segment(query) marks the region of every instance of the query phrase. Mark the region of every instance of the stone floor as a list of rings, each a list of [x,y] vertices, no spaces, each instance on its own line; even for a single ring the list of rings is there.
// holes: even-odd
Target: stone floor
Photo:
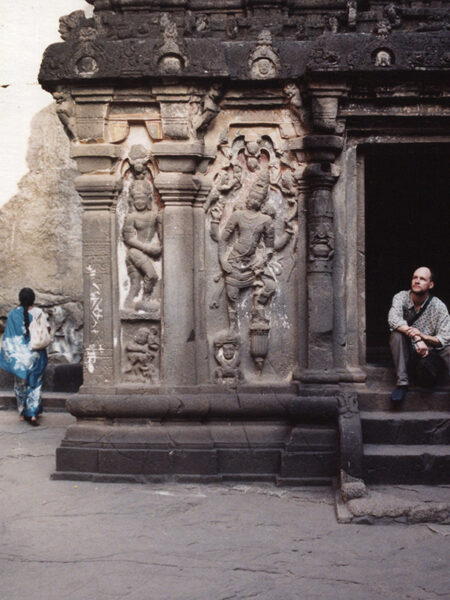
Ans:
[[[324,488],[276,488],[270,485],[151,485],[99,484],[51,480],[55,449],[72,417],[63,413],[46,413],[39,429],[20,422],[13,411],[0,411],[0,599],[5,600],[221,600],[256,598],[263,600],[430,600],[450,598],[450,526],[435,524],[344,525],[337,523],[332,489]],[[449,499],[450,487],[435,488],[436,497]],[[425,491],[413,486],[402,487],[399,492],[419,495]]]

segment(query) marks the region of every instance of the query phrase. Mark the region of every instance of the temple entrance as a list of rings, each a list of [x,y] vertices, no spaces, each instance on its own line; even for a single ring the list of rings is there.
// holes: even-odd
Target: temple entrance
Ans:
[[[398,291],[409,288],[411,275],[415,267],[423,265],[430,266],[435,272],[435,294],[450,306],[449,247],[450,199],[450,146],[441,144],[403,144],[369,148],[365,153],[366,265],[366,306],[367,362],[385,363],[389,362],[387,314],[392,297]]]

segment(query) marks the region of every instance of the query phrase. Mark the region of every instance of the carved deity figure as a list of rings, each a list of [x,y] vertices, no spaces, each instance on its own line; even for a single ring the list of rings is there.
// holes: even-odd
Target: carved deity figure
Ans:
[[[266,269],[273,253],[275,233],[273,221],[273,217],[262,210],[267,197],[269,186],[269,170],[265,170],[257,177],[250,190],[244,208],[236,210],[232,213],[225,225],[219,239],[219,261],[224,273],[230,324],[232,328],[237,328],[237,317],[236,304],[238,300],[240,291],[250,287],[254,288],[253,299],[255,305],[265,305],[275,291],[275,283],[273,275]],[[230,247],[227,243],[232,239]]]
[[[239,346],[239,340],[237,336],[232,333],[226,332],[217,337],[214,342],[214,355],[216,360],[219,365],[214,372],[215,381],[229,388],[235,388],[241,378],[241,372],[239,368],[240,363]]]
[[[141,327],[137,332],[132,340],[126,344],[125,348],[130,366],[126,372],[132,374],[142,380],[149,380],[154,381],[158,378],[158,373],[154,363],[156,357],[159,350],[158,332],[156,326],[149,329],[145,327]]]
[[[160,257],[162,249],[161,244],[161,218],[156,207],[152,207],[153,195],[150,183],[146,180],[135,180],[131,186],[130,193],[131,203],[130,210],[126,217],[122,231],[123,240],[127,248],[126,259],[127,270],[130,282],[130,288],[124,306],[129,309],[135,309],[147,310],[152,308],[151,296],[158,277],[154,265],[154,260]],[[141,291],[142,286],[142,301],[135,301]]]

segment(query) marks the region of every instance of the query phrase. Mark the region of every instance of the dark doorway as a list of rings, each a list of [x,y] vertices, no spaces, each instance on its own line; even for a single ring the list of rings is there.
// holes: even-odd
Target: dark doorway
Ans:
[[[409,289],[413,270],[419,266],[430,266],[435,272],[435,294],[449,306],[450,298],[449,240],[450,234],[450,145],[426,144],[405,144],[372,148],[365,150],[366,265],[366,308],[367,362],[384,362],[389,359],[387,315],[393,294],[403,289]]]

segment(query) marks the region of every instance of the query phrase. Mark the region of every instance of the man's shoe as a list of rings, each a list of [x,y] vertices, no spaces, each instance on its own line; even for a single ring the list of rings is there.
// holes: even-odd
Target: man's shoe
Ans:
[[[406,386],[398,386],[391,394],[391,401],[395,404],[399,404],[403,402],[405,398],[408,391],[408,386],[404,385]]]

